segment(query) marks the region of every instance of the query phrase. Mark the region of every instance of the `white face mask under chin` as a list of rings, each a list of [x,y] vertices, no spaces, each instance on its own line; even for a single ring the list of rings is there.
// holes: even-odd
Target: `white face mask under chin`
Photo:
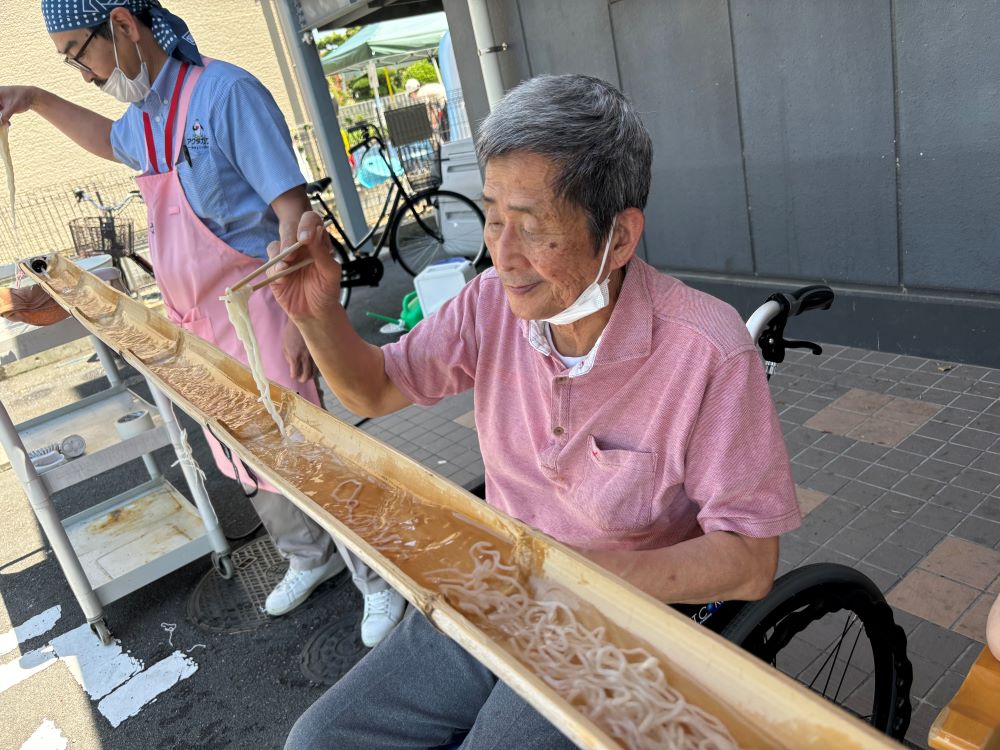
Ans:
[[[566,325],[573,323],[602,309],[608,305],[610,300],[609,289],[609,278],[600,282],[613,238],[613,233],[616,221],[615,216],[606,242],[600,267],[594,281],[584,289],[575,301],[562,311],[553,316],[540,320],[551,325]]]
[[[143,60],[137,44],[136,49],[141,61],[140,71],[135,79],[129,79],[119,66],[117,47],[115,40],[114,24],[112,22],[111,26],[112,34],[112,42],[115,53],[116,67],[105,83],[101,86],[101,90],[124,103],[135,103],[144,100],[151,90],[147,65]]]

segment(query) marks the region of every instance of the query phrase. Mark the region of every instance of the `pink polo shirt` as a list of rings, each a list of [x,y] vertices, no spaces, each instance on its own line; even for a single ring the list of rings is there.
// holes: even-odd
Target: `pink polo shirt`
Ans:
[[[462,292],[399,341],[383,347],[387,374],[400,390],[415,403],[427,405],[474,387],[475,417],[486,474],[486,497],[490,504],[565,543],[581,549],[650,549],[671,545],[707,532],[725,530],[752,537],[772,537],[798,527],[800,518],[786,450],[759,356],[735,309],[635,259],[630,262],[619,299],[598,344],[585,360],[568,369],[551,351],[541,325],[520,320],[510,312],[500,279],[492,268],[469,283]]]

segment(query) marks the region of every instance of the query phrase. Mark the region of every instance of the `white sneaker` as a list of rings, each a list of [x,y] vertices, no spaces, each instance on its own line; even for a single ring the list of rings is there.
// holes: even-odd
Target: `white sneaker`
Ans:
[[[364,595],[364,613],[361,628],[361,635],[364,645],[370,648],[376,645],[395,628],[402,618],[407,601],[399,594],[391,589]]]
[[[265,603],[265,612],[271,616],[278,616],[286,614],[302,604],[319,585],[345,569],[345,563],[339,554],[334,553],[327,563],[316,568],[308,570],[297,570],[290,567],[283,578],[268,596]]]

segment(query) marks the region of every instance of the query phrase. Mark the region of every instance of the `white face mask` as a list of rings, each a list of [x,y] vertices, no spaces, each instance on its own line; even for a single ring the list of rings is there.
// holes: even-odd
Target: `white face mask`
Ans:
[[[141,61],[140,71],[136,79],[129,79],[120,68],[115,40],[114,24],[111,22],[112,42],[115,53],[116,68],[101,88],[102,91],[112,96],[123,103],[135,103],[144,100],[151,90],[147,65],[143,60],[138,45],[135,45]]]
[[[613,221],[603,253],[602,261],[595,280],[583,290],[576,300],[566,308],[552,317],[540,319],[552,325],[565,325],[575,322],[604,308],[610,303],[609,282],[610,278],[600,281],[609,252],[613,237],[613,233],[617,216]]]

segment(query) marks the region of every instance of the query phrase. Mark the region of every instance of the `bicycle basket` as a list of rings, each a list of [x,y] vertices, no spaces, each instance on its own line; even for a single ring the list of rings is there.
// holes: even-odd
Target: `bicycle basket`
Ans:
[[[389,131],[390,139],[408,182],[414,190],[420,190],[439,187],[442,181],[440,161],[440,140],[432,125],[432,117],[436,116],[435,110],[426,103],[420,103],[396,109],[386,110],[384,114]]]
[[[100,254],[107,254],[116,259],[133,255],[134,245],[134,231],[132,219],[99,217],[76,217],[69,222],[69,229],[77,257],[84,257]]]

